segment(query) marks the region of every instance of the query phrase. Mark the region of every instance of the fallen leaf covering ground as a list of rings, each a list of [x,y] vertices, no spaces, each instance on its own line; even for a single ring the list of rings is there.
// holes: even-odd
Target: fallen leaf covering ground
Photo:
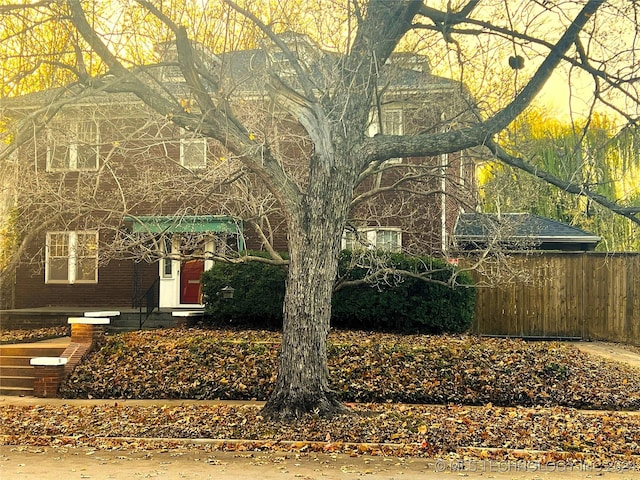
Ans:
[[[588,409],[640,410],[640,371],[584,353],[572,344],[555,342],[531,342],[463,336],[400,335],[343,331],[334,331],[329,336],[329,367],[333,387],[345,402],[373,403],[446,404],[513,406],[560,406]],[[280,334],[272,331],[244,330],[167,329],[119,334],[108,337],[104,346],[77,368],[62,387],[60,393],[64,398],[210,399],[265,400],[270,393],[275,379]]]
[[[567,459],[599,465],[615,464],[629,470],[640,470],[640,414],[628,412],[582,412],[562,407],[546,408],[507,408],[488,405],[483,407],[376,404],[352,404],[352,413],[329,420],[311,416],[292,424],[269,422],[262,418],[257,405],[216,405],[188,404],[177,406],[146,406],[124,405],[115,401],[106,405],[84,406],[61,405],[7,406],[0,409],[1,430],[5,444],[58,445],[91,445],[98,448],[170,448],[181,443],[179,439],[219,439],[218,442],[200,443],[201,448],[233,450],[275,450],[300,452],[315,451],[380,455],[469,458],[536,461],[544,463]]]
[[[529,343],[517,340],[486,339],[474,337],[406,336],[357,332],[331,332],[329,352],[333,384],[346,401],[381,397],[383,403],[351,403],[351,413],[328,420],[311,415],[291,425],[266,421],[255,404],[242,405],[189,403],[177,406],[139,406],[116,400],[94,405],[7,405],[0,407],[0,434],[4,443],[16,445],[89,446],[101,449],[162,449],[178,447],[194,438],[193,448],[242,451],[261,450],[291,451],[300,454],[315,451],[360,454],[487,459],[548,463],[562,461],[615,468],[619,471],[640,471],[640,412],[582,411],[558,405],[562,402],[619,408],[638,408],[638,371],[584,354],[570,344],[550,342]],[[139,398],[217,398],[258,398],[269,393],[275,370],[275,356],[280,342],[280,334],[266,331],[198,330],[175,329],[119,334],[108,337],[102,348],[81,365],[63,388],[67,396]],[[442,399],[443,405],[412,405],[388,402],[403,398]],[[487,399],[538,406],[501,407]],[[465,400],[482,406],[462,405]]]
[[[70,330],[69,326],[58,326],[56,327],[51,327],[35,329],[0,329],[0,344],[8,344],[32,342],[67,336],[70,334]]]

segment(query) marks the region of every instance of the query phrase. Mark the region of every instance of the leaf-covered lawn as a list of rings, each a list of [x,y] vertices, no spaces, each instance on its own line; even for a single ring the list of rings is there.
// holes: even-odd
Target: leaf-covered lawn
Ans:
[[[69,326],[59,326],[55,327],[50,327],[35,329],[0,329],[0,344],[9,344],[18,343],[33,342],[66,336],[70,335],[70,330]]]
[[[177,406],[152,406],[124,405],[114,402],[92,406],[52,405],[26,406],[5,406],[0,409],[0,423],[6,444],[89,444],[103,448],[121,448],[124,437],[134,437],[134,447],[144,448],[146,438],[151,449],[158,446],[151,440],[162,438],[167,440],[201,438],[222,440],[213,448],[290,450],[301,452],[314,450],[360,454],[382,454],[436,457],[452,453],[469,458],[529,459],[544,462],[569,458],[602,462],[621,461],[640,470],[640,417],[637,413],[605,412],[586,413],[562,407],[544,408],[510,408],[487,405],[483,407],[370,404],[353,405],[351,414],[328,420],[310,416],[293,424],[272,423],[261,418],[258,405],[247,406],[188,404]],[[243,439],[241,443],[221,441]]]
[[[525,341],[458,336],[393,335],[376,333],[335,331],[329,337],[329,368],[334,388],[345,402],[482,405],[511,406],[558,406],[593,409],[640,409],[640,371],[585,354],[569,343]],[[276,375],[276,357],[280,339],[280,333],[255,330],[243,331],[225,330],[171,329],[120,334],[108,337],[105,345],[75,370],[60,391],[65,398],[85,398],[266,399],[271,391]]]

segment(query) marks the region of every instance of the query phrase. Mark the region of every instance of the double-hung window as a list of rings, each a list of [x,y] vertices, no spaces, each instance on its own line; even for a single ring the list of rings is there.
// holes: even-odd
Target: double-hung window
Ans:
[[[401,231],[398,229],[379,229],[375,231],[375,245],[376,249],[380,249],[388,251],[397,252],[401,251]]]
[[[98,169],[99,163],[99,133],[98,124],[92,120],[80,121],[54,122],[47,130],[47,171],[93,171]]]
[[[207,159],[207,148],[208,150],[207,138],[198,135],[183,129],[181,129],[180,142],[180,162],[183,167],[190,169],[200,169],[206,167]]]
[[[376,134],[393,135],[404,135],[404,117],[402,107],[384,107],[381,112],[381,121],[377,113],[377,112],[373,114],[369,129],[369,136],[375,136]],[[402,158],[392,158],[386,161],[387,163],[392,164],[402,163]]]
[[[46,283],[62,283],[66,284],[85,283],[97,283],[98,263],[98,231],[66,231],[64,232],[48,232],[46,243],[46,260],[45,277]]]
[[[366,237],[363,236],[364,234],[360,232],[348,231],[344,231],[342,239],[342,248],[351,251],[363,248],[366,248]]]
[[[402,231],[398,228],[364,228],[358,230],[357,235],[354,231],[344,232],[342,244],[343,248],[351,250],[367,248],[368,249],[378,249],[395,252],[400,252],[402,245]]]

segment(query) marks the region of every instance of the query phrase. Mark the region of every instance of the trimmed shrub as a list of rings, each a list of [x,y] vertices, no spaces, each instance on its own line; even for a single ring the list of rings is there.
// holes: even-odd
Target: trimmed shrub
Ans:
[[[473,319],[475,303],[475,289],[470,275],[441,260],[425,256],[416,257],[395,253],[380,252],[360,257],[356,263],[351,251],[343,251],[340,256],[339,271],[341,282],[362,280],[373,267],[369,267],[371,262],[384,265],[391,273],[384,278],[379,278],[378,282],[344,286],[334,293],[332,303],[332,326],[336,328],[350,328],[432,333],[457,333],[465,331],[469,328]],[[216,324],[226,324],[231,323],[273,327],[282,326],[282,304],[285,290],[286,268],[258,262],[235,264],[217,262],[214,267],[205,273],[202,280],[205,305],[210,322]],[[434,281],[428,282],[417,278],[393,276],[393,269],[404,270],[427,277]],[[232,286],[235,290],[233,299],[225,299],[220,293],[225,286]],[[456,275],[457,287],[452,288],[445,284],[451,280],[452,275]],[[251,255],[264,256],[262,252],[251,252]]]
[[[287,272],[286,267],[277,266],[257,261],[252,261],[244,263],[236,264],[216,262],[212,268],[204,273],[202,277],[202,288],[206,312],[213,323],[237,323],[275,327],[282,325],[282,310]],[[225,286],[230,286],[235,289],[233,299],[225,299],[220,292]],[[267,257],[263,252],[248,252],[253,256]]]
[[[415,257],[397,253],[380,252],[359,258],[356,264],[351,251],[342,251],[340,260],[341,276],[346,281],[360,280],[365,278],[372,262],[383,264],[389,271],[388,278],[379,279],[375,284],[367,283],[349,286],[339,289],[334,293],[332,312],[334,326],[342,327],[404,331],[415,331],[427,333],[458,333],[466,331],[472,324],[475,306],[475,290],[471,276],[466,272],[460,272],[453,266],[442,260],[426,256]],[[397,277],[392,274],[394,269],[403,270],[423,276],[431,281],[410,277]],[[457,287],[451,288],[448,284],[454,274]]]

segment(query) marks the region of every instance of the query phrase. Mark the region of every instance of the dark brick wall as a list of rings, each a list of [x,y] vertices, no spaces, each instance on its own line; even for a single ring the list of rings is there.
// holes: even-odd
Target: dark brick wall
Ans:
[[[232,202],[214,182],[210,188],[194,188],[203,179],[186,174],[173,160],[179,156],[179,130],[175,126],[159,122],[157,126],[149,122],[147,131],[136,130],[149,118],[131,107],[120,106],[121,112],[114,116],[114,105],[110,109],[99,108],[92,112],[101,123],[101,140],[106,145],[114,145],[129,134],[142,135],[112,152],[110,166],[118,175],[122,187],[138,187],[139,180],[154,172],[146,168],[151,164],[158,177],[151,176],[155,183],[141,198],[127,203],[127,214],[169,214],[179,211],[191,214],[219,214],[225,211],[219,202]],[[2,297],[5,308],[29,308],[50,306],[113,307],[131,306],[133,297],[142,295],[158,276],[158,264],[152,263],[113,260],[99,267],[98,284],[44,284],[44,257],[45,231],[33,243],[27,256],[33,262],[19,266],[14,284],[2,286]],[[404,248],[413,253],[437,253],[440,247],[440,194],[434,194],[427,197],[407,196],[394,193],[369,202],[359,211],[352,212],[353,220],[364,219],[371,225],[402,228]],[[405,131],[409,133],[442,129],[442,118],[456,118],[451,112],[459,108],[457,96],[441,96],[423,100],[420,107],[405,107]],[[298,133],[279,143],[278,149],[287,167],[303,158],[305,162],[311,151],[311,146],[300,126],[288,117],[278,119],[280,130]],[[94,219],[84,215],[85,225],[78,225],[77,230],[96,228],[100,221],[113,222],[113,211],[119,211],[118,198],[108,175],[102,175],[96,204],[105,206],[105,212],[97,212]],[[447,191],[452,194],[447,200],[447,230],[451,233],[460,205],[473,203],[469,194],[452,181],[447,183]],[[286,225],[281,214],[275,211],[269,218],[270,231],[265,232],[277,251],[287,251]],[[99,173],[50,174],[50,179],[62,179],[62,183],[70,189],[83,178],[93,179]],[[248,227],[245,232],[247,248],[264,249],[262,239]],[[41,170],[45,168],[46,146],[39,139],[36,143],[36,162]],[[455,176],[460,174],[459,155],[451,155],[449,173]],[[409,162],[438,165],[439,157],[424,159],[404,159]],[[219,148],[213,141],[209,146],[210,159],[221,158]],[[465,173],[465,186],[473,185],[473,168],[471,164]],[[33,144],[25,147],[25,159],[33,155]],[[393,181],[393,174],[385,174],[383,184]],[[403,103],[410,99],[398,97],[391,100]],[[365,181],[358,191],[368,186]],[[434,178],[434,190],[438,186]]]
[[[112,260],[108,264],[99,266],[97,284],[45,284],[43,265],[26,265],[18,270],[16,277],[15,300],[13,308],[17,309],[52,306],[98,307],[106,307],[110,306],[125,307],[131,306],[136,284],[138,285],[138,291],[141,295],[154,281],[158,276],[158,263],[152,263]]]

